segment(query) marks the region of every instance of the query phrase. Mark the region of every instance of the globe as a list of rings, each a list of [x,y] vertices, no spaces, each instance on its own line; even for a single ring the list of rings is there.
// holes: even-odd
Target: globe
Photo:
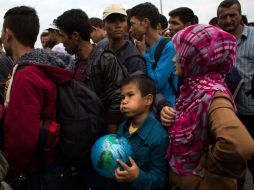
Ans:
[[[114,134],[108,134],[98,139],[93,146],[91,152],[91,158],[94,169],[101,175],[107,178],[114,178],[114,174],[115,170],[119,165],[117,161],[117,159],[121,160],[126,163],[130,162],[129,161],[128,157],[133,155],[132,154],[132,150],[131,145],[127,139],[118,135]]]

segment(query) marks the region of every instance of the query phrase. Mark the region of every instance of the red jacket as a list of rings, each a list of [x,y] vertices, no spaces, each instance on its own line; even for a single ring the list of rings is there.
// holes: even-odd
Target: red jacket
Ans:
[[[56,99],[57,91],[56,84],[61,84],[71,79],[73,74],[72,72],[54,66],[42,65],[28,65],[16,72],[14,78],[11,88],[10,99],[6,112],[4,124],[4,152],[10,167],[8,175],[9,180],[15,180],[21,173],[38,167],[38,157],[35,153],[39,137],[41,122],[46,121],[56,121]],[[54,158],[46,158],[51,160]],[[48,159],[44,162],[50,161]]]

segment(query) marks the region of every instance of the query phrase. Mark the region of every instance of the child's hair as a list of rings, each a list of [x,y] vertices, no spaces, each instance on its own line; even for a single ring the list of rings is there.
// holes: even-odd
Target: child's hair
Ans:
[[[123,80],[121,84],[121,87],[125,86],[132,83],[135,83],[140,91],[143,97],[149,94],[153,95],[153,103],[156,95],[156,87],[155,83],[152,79],[145,75],[133,75]],[[152,108],[152,104],[151,107],[149,108]]]

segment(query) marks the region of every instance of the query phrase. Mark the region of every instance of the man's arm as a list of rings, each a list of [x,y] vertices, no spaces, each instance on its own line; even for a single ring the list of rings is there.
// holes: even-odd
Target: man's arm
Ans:
[[[244,126],[237,117],[233,111],[232,103],[228,99],[224,97],[218,97],[213,100],[211,107],[209,111],[209,122],[210,130],[212,134],[215,138],[215,142],[209,146],[207,161],[207,170],[212,173],[219,175],[236,178],[241,177],[244,171],[245,167],[245,162],[251,158],[251,156],[254,156],[254,142]]]

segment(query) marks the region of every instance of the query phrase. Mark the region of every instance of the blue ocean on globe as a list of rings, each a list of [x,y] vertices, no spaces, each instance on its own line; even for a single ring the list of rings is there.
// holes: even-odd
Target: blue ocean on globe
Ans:
[[[118,165],[117,159],[121,160],[126,163],[130,162],[129,161],[128,157],[133,155],[131,145],[127,139],[118,135],[114,134],[108,134],[98,139],[93,146],[91,152],[91,158],[94,169],[101,175],[107,178],[114,178],[114,173],[115,169],[120,166]]]

